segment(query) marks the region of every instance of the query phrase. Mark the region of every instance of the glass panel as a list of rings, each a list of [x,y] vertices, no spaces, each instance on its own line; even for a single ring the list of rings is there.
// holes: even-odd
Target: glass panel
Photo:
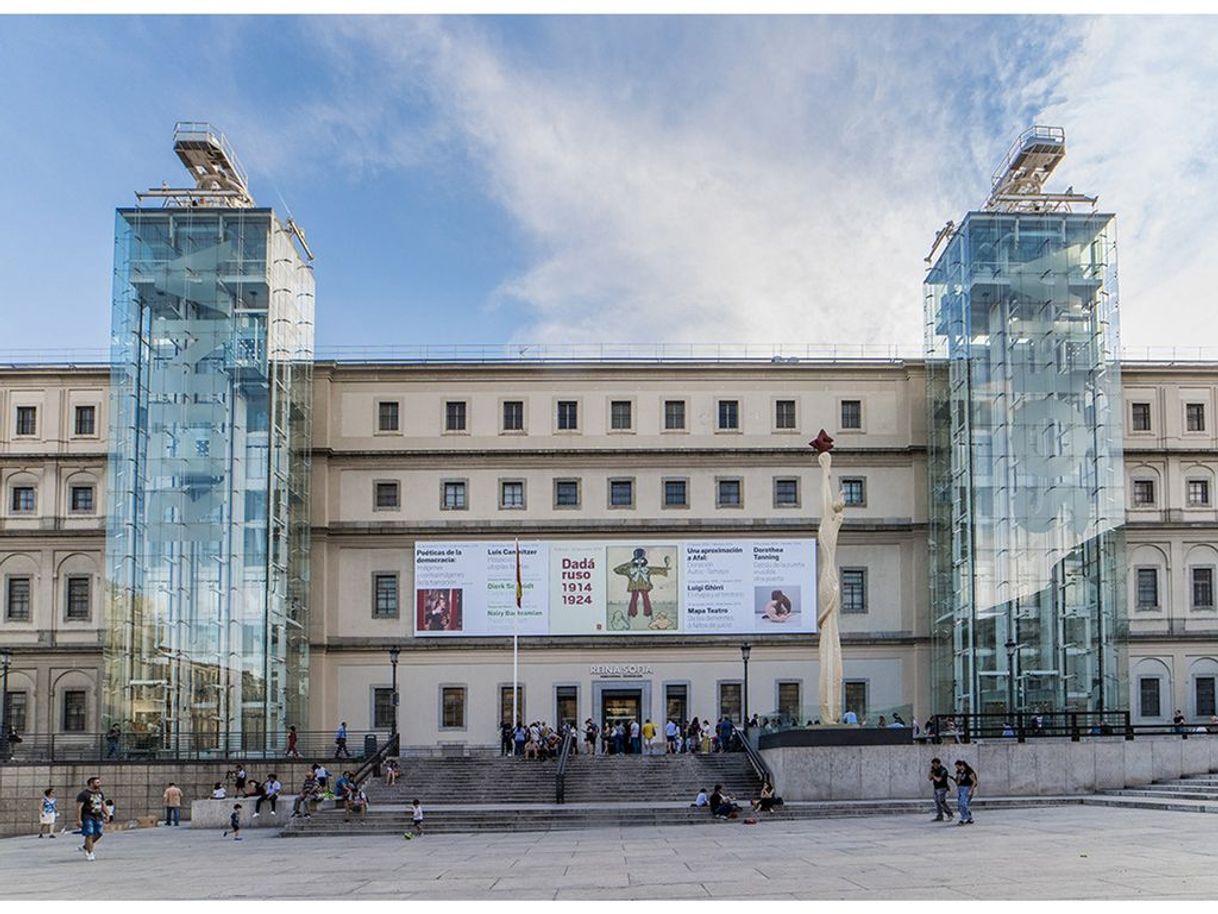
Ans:
[[[379,617],[396,617],[399,613],[399,580],[397,574],[376,574],[374,578],[374,606],[373,615]]]
[[[630,430],[632,426],[631,405],[630,401],[611,401],[611,429],[616,430]]]
[[[446,404],[446,430],[451,431],[463,431],[466,427],[466,403],[462,401],[451,401]]]
[[[671,507],[678,507],[687,505],[687,484],[685,480],[666,480],[664,483],[665,499],[665,505]]]
[[[1215,703],[1215,677],[1196,677],[1195,682],[1195,716],[1199,718],[1214,716],[1216,712]]]
[[[868,704],[867,685],[866,681],[845,681],[844,686],[844,711],[853,711],[861,724],[866,720]]]
[[[734,429],[738,428],[739,417],[738,416],[738,401],[734,400],[720,400],[718,410],[718,427],[721,429]]]
[[[379,687],[373,689],[373,719],[372,723],[373,729],[386,729],[392,731],[394,726],[393,688]]]
[[[1123,530],[1125,503],[1114,219],[1109,213],[1039,212],[970,212],[939,253],[924,283],[928,417],[929,526],[934,706],[940,713],[1005,710],[1013,676],[1017,709],[1041,711],[1118,709],[1127,705],[1120,652],[1126,622]],[[1004,647],[1008,640],[1018,645],[1011,656]]]
[[[559,401],[558,406],[558,428],[561,430],[574,430],[578,428],[578,405],[577,401]]]
[[[566,723],[573,725],[578,723],[578,711],[577,688],[573,686],[558,686],[556,690],[556,720],[559,725]]]
[[[5,694],[5,708],[4,715],[11,728],[18,733],[26,732],[27,728],[28,698],[26,691],[10,691]]]
[[[741,503],[741,484],[739,480],[720,480],[718,483],[718,504],[721,506],[739,506]]]
[[[798,503],[798,480],[794,479],[779,479],[775,481],[775,504],[779,506],[796,506]]]
[[[680,400],[669,400],[665,402],[665,430],[681,430],[685,428],[685,402]]]
[[[840,427],[844,429],[861,429],[861,401],[857,400],[843,400],[841,404],[841,420]]]
[[[794,721],[797,726],[800,714],[801,702],[801,684],[797,682],[779,682],[778,687],[778,714],[785,721]]]
[[[718,718],[728,717],[731,721],[737,724],[744,723],[741,716],[742,704],[742,683],[725,682],[719,684],[719,703]]]
[[[27,577],[10,577],[7,582],[6,607],[6,619],[10,621],[29,621],[31,617],[31,579]]]
[[[88,621],[91,615],[91,579],[86,576],[72,576],[67,579],[66,619],[70,621]]]
[[[1137,569],[1136,578],[1136,604],[1138,609],[1149,609],[1158,607],[1157,582],[1158,576],[1157,569],[1150,568]]]
[[[69,690],[63,692],[62,727],[63,732],[85,732],[87,725],[87,709],[86,700],[87,696],[85,691]]]
[[[512,721],[512,686],[500,686],[500,721]],[[518,685],[516,698],[517,708],[517,719],[521,721],[525,720],[524,687]]]
[[[865,497],[864,480],[855,478],[843,478],[840,484],[846,506],[860,506],[865,504]]]
[[[670,685],[665,687],[665,720],[672,720],[678,723],[688,719],[688,697],[686,684]]]
[[[503,405],[503,429],[506,431],[518,431],[523,430],[523,422],[524,406],[523,401],[505,401]]]
[[[775,421],[776,428],[781,429],[792,429],[796,428],[796,405],[794,400],[778,400],[775,405],[776,412]]]
[[[1161,716],[1160,705],[1160,682],[1158,678],[1142,678],[1139,683],[1140,695],[1140,713],[1143,718],[1156,718]]]
[[[1213,568],[1193,568],[1192,573],[1192,607],[1200,609],[1210,609],[1214,607]]]
[[[306,720],[308,678],[309,486],[314,280],[290,233],[268,209],[123,209],[117,212],[112,337],[106,615],[103,730],[116,721],[153,752],[225,747],[282,751],[288,723]]]
[[[16,416],[16,427],[15,431],[17,435],[31,436],[36,434],[36,407],[30,406],[18,406]]]
[[[1151,412],[1149,403],[1132,403],[1132,425],[1134,431],[1151,431]]]
[[[502,485],[502,494],[501,503],[504,508],[520,508],[524,506],[524,486],[523,482],[504,482]]]
[[[442,692],[442,716],[441,727],[446,728],[463,728],[465,724],[465,689],[461,687],[443,687]]]
[[[466,507],[466,487],[464,482],[448,482],[444,484],[444,507],[450,509],[461,509]]]
[[[95,434],[95,407],[90,405],[77,406],[75,410],[75,434],[80,435],[91,435]]]
[[[841,611],[845,613],[863,613],[867,611],[866,588],[866,569],[852,569],[842,568],[840,572],[840,587]]]
[[[383,431],[395,431],[399,430],[399,404],[395,401],[385,401],[378,404],[378,430]]]
[[[612,480],[610,483],[610,504],[616,506],[629,506],[633,504],[633,483],[628,480]]]
[[[579,502],[579,485],[577,481],[571,480],[558,480],[555,484],[555,501],[557,506],[578,506]]]

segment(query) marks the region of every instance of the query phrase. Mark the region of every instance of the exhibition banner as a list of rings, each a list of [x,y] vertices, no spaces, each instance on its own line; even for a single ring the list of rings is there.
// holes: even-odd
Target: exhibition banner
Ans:
[[[516,544],[512,542],[419,542],[415,549],[415,634],[422,636],[585,635],[612,634],[748,634],[815,631],[815,539],[748,540],[641,540],[520,542],[522,606],[516,610]]]

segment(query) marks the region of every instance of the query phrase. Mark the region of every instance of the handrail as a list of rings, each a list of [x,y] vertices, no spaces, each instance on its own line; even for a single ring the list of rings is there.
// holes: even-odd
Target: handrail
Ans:
[[[576,727],[568,725],[563,740],[556,770],[555,780],[556,796],[555,803],[560,804],[565,803],[565,779],[568,762],[576,737]]]
[[[750,743],[743,731],[733,724],[732,732],[738,739],[750,763],[758,777],[764,782],[773,785],[773,773],[758,750]]]
[[[1083,737],[1118,738],[1131,741],[1138,735],[1148,736],[1169,735],[1187,739],[1191,736],[1218,735],[1213,726],[1196,722],[1177,724],[1171,723],[1133,724],[1129,710],[1099,711],[1017,712],[1013,714],[998,713],[946,714],[931,715],[927,730],[920,736],[933,742],[942,742],[945,738],[967,743],[978,738],[1006,738],[1024,742],[1029,738],[1064,737],[1077,742]]]
[[[379,775],[381,763],[390,755],[397,754],[400,736],[395,732],[374,754],[366,759],[354,773],[353,778],[356,785],[361,786],[371,775]]]

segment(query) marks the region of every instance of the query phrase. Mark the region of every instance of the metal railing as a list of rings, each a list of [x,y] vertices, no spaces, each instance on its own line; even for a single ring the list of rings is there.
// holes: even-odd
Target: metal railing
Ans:
[[[565,780],[569,758],[576,740],[578,737],[576,727],[568,726],[565,731],[562,742],[555,775],[555,803],[560,804],[565,803]]]
[[[765,783],[773,784],[773,773],[756,747],[750,742],[745,733],[733,724],[732,728],[733,742],[738,743],[746,755],[757,776]]]
[[[17,763],[47,762],[152,762],[254,760],[280,760],[292,758],[332,760],[339,757],[334,731],[297,731],[296,756],[288,756],[286,735],[279,735],[270,743],[261,735],[249,733],[231,733],[167,736],[160,734],[121,733],[116,740],[106,733],[20,734],[20,741],[9,744],[9,761]],[[377,751],[369,737],[379,746],[390,735],[388,730],[375,731],[348,731],[346,758],[363,760]]]
[[[398,754],[400,734],[394,733],[384,742],[376,752],[366,758],[355,772],[352,778],[357,786],[361,785],[371,776],[379,777],[381,773],[381,766],[388,757]]]
[[[1077,711],[955,714],[933,715],[919,738],[934,743],[946,741],[969,742],[975,739],[1009,738],[1024,743],[1028,738],[1056,737],[1078,741],[1083,737],[1117,737],[1132,741],[1138,735],[1188,734],[1164,725],[1132,725],[1129,710],[1099,712]]]

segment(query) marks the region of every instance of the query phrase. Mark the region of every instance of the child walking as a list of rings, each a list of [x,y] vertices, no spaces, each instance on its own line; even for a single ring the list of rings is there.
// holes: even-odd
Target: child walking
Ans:
[[[222,837],[226,837],[231,832],[234,836],[234,840],[238,841],[242,840],[240,833],[241,828],[240,823],[240,812],[242,805],[238,803],[234,804],[233,811],[230,816],[230,825],[229,829],[223,832]]]
[[[44,792],[40,804],[40,811],[39,818],[40,826],[39,839],[46,837],[55,838],[54,828],[57,816],[57,801],[55,797],[53,788],[47,788]]]
[[[423,834],[423,809],[418,798],[412,799],[412,808],[411,812],[412,816],[413,832],[408,831],[404,835],[405,840],[411,840],[414,836]]]

